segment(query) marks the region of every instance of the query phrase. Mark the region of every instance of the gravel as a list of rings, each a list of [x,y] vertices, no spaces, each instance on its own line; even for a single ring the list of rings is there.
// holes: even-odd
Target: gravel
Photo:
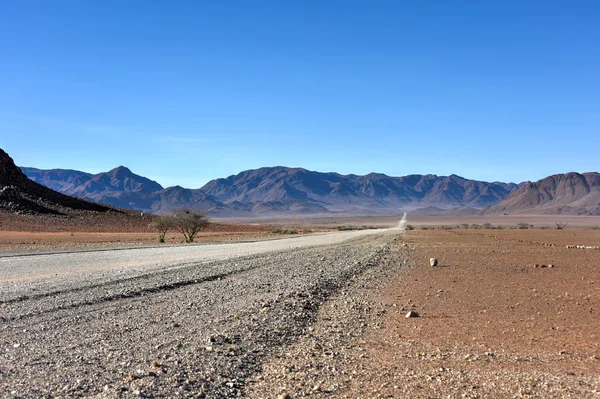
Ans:
[[[322,302],[348,284],[349,279],[381,264],[399,231],[349,232],[256,243],[165,248],[162,259],[151,249],[1,258],[0,310],[0,391],[4,397],[23,398],[90,397],[94,398],[179,397],[219,398],[245,396],[247,387],[261,371],[262,365],[276,350],[308,332]]]

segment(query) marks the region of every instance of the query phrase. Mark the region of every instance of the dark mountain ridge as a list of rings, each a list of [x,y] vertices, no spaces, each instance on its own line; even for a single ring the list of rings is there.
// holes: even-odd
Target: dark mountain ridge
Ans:
[[[13,160],[7,153],[0,149],[0,209],[7,210],[13,212],[52,214],[60,214],[71,211],[86,211],[105,212],[111,210],[111,208],[98,204],[65,195],[46,187],[31,180],[16,166]]]

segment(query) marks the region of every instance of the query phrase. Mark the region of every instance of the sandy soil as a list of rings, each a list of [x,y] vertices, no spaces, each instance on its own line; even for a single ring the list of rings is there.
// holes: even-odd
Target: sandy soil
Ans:
[[[400,311],[389,313],[382,331],[369,337],[367,347],[372,354],[369,364],[372,374],[369,383],[356,384],[351,391],[367,396],[379,391],[392,395],[399,391],[414,397],[435,395],[441,393],[469,393],[473,396],[488,396],[535,395],[540,392],[565,397],[573,394],[591,396],[600,383],[600,250],[566,249],[567,244],[600,245],[600,231],[578,230],[455,231],[421,231],[410,233],[407,244],[416,247],[412,258],[417,265],[384,289],[379,298],[383,304],[400,307]],[[444,383],[445,375],[460,375],[460,385]],[[409,310],[416,310],[422,317],[407,319],[403,316]],[[439,258],[440,266],[436,268],[429,267],[429,257]],[[382,374],[391,386],[380,390]],[[407,371],[427,377],[409,379]],[[551,390],[540,389],[543,384],[551,385]],[[553,264],[553,268],[529,266]],[[389,373],[394,369],[402,369],[397,373]]]
[[[251,391],[253,397],[336,397],[353,398],[400,397],[404,398],[575,397],[600,398],[600,249],[568,249],[567,245],[600,245],[600,231],[586,229],[546,230],[414,230],[409,232],[398,249],[391,252],[389,257],[397,264],[396,273],[370,277],[379,283],[363,279],[355,282],[352,289],[333,299],[323,307],[310,335],[299,340],[265,366],[263,374]],[[434,268],[429,265],[429,257],[438,257],[440,264]],[[420,317],[406,318],[406,312],[416,311]],[[405,266],[401,266],[404,256],[409,258]]]
[[[32,215],[8,215],[0,213],[0,251],[18,251],[36,249],[61,248],[85,248],[101,246],[140,245],[156,245],[158,236],[156,232],[149,228],[150,219],[146,217],[135,218],[130,215],[106,215],[99,219],[87,218],[76,220],[72,218],[44,217],[38,217],[34,219]],[[219,242],[262,239],[272,237],[289,237],[296,234],[306,234],[331,230],[326,228],[301,228],[254,224],[238,224],[213,222],[195,238],[195,242]],[[182,242],[182,236],[178,231],[173,230],[168,232],[165,241],[170,244]]]
[[[84,248],[101,246],[140,245],[157,245],[157,233],[125,233],[63,232],[25,232],[4,231],[0,233],[0,251],[6,251],[53,248]],[[253,231],[235,231],[236,227],[232,227],[231,231],[201,232],[194,241],[199,242],[213,242],[246,240],[278,235],[272,233],[272,229],[257,229]],[[171,232],[165,239],[166,243],[182,243],[182,237],[177,232]]]

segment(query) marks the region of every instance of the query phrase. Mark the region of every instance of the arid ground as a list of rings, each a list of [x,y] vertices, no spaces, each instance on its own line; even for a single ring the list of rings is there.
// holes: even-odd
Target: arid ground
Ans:
[[[114,306],[133,320],[148,318],[146,306],[154,306],[153,313],[170,321],[172,308],[177,308],[184,327],[168,328],[152,338],[157,348],[131,361],[141,370],[138,378],[112,378],[128,371],[126,366],[102,374],[100,389],[91,378],[84,387],[68,385],[74,397],[104,390],[97,397],[134,397],[137,391],[149,397],[167,397],[176,391],[184,397],[227,397],[231,394],[259,398],[339,397],[344,398],[402,397],[407,398],[569,398],[600,398],[600,237],[599,218],[516,217],[502,225],[496,220],[453,217],[452,221],[429,218],[408,218],[413,228],[404,234],[390,230],[343,244],[277,253],[233,262],[229,261],[207,265],[207,279],[196,281],[197,266],[191,265],[129,280],[110,282],[123,291],[106,303],[105,292],[82,289],[91,299],[63,315],[61,308],[45,311],[58,329],[69,328],[70,317],[92,314],[89,325],[118,326],[104,323],[104,306]],[[0,232],[0,250],[36,248],[33,239],[48,247],[150,243],[156,238],[152,232],[5,232]],[[345,226],[383,225],[382,221],[339,219],[332,223],[287,223],[287,227],[267,225],[217,225],[200,237],[199,241],[293,237],[289,232]],[[224,299],[233,288],[236,293],[250,292],[251,301],[230,298],[235,311],[208,302],[201,312],[192,307],[184,309],[170,303],[180,297],[195,298],[202,292],[218,292]],[[235,338],[241,352],[213,358],[204,352],[204,333],[217,327],[225,336]],[[6,301],[6,323],[29,317],[28,302],[36,298]],[[178,331],[178,338],[192,355],[172,351],[163,353],[162,340],[173,339],[171,331]],[[149,373],[140,365],[160,356],[176,366],[164,366],[165,381],[151,368]],[[178,366],[192,373],[205,372],[206,382],[176,379]],[[44,385],[36,376],[35,364],[21,359],[31,384]],[[9,361],[14,345],[7,337],[6,368],[13,379],[19,377]],[[32,342],[45,342],[47,330],[36,331],[34,317],[27,329],[38,338]],[[22,397],[33,397],[35,392],[7,382]],[[200,322],[210,316],[213,325],[191,324],[188,336],[186,318]],[[146,334],[133,323],[126,324],[132,337]],[[225,278],[212,279],[211,268],[228,270]],[[304,280],[312,272],[311,281],[288,284],[286,274]],[[544,228],[516,229],[519,222]],[[45,309],[51,304],[45,300],[32,305]],[[481,229],[485,222],[505,228]],[[566,229],[558,230],[554,224],[569,221]],[[120,345],[106,337],[107,348]],[[439,259],[436,267],[429,266],[430,257]],[[61,289],[49,296],[71,295]],[[249,366],[232,366],[251,358]],[[77,371],[77,359],[67,359]],[[53,393],[52,382],[42,391]],[[64,300],[77,303],[77,294]],[[410,311],[418,313],[418,317],[404,317]]]
[[[383,278],[372,272],[357,279],[351,292],[343,292],[323,307],[311,333],[275,356],[252,390],[254,397],[268,397],[272,393],[300,397],[328,396],[353,398],[398,397],[412,398],[509,397],[600,397],[600,247],[600,230],[575,229],[557,230],[456,230],[412,230],[389,255],[394,259],[394,252],[408,254],[408,263],[400,272],[382,271]],[[597,246],[589,249],[566,248],[568,245]],[[439,259],[438,267],[430,267],[430,256]],[[406,318],[408,311],[416,311],[420,317]]]

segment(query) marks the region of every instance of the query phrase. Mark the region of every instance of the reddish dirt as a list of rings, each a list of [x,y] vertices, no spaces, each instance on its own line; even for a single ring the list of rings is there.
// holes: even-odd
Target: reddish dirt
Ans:
[[[366,337],[368,352],[367,373],[358,379],[347,394],[351,397],[429,397],[465,395],[469,397],[563,397],[600,395],[596,390],[600,385],[600,249],[566,249],[569,244],[600,245],[600,231],[592,230],[460,230],[411,231],[406,240],[406,245],[415,249],[411,258],[414,265],[373,299],[396,311],[388,312],[384,322],[385,327]],[[408,319],[404,316],[410,309],[418,312],[421,317]],[[439,267],[429,267],[429,257],[439,258]],[[552,269],[527,265],[553,264]],[[413,378],[416,374],[426,378]]]
[[[110,245],[153,244],[157,243],[157,233],[148,227],[152,216],[133,212],[110,212],[106,213],[85,212],[75,216],[28,215],[0,212],[0,250],[20,250],[53,248],[91,247],[101,245]],[[197,235],[195,242],[208,242],[253,239],[268,236],[288,236],[292,234],[302,234],[328,230],[316,228],[300,228],[253,224],[242,224],[213,222]],[[172,229],[165,238],[166,243],[182,243],[182,234]]]

